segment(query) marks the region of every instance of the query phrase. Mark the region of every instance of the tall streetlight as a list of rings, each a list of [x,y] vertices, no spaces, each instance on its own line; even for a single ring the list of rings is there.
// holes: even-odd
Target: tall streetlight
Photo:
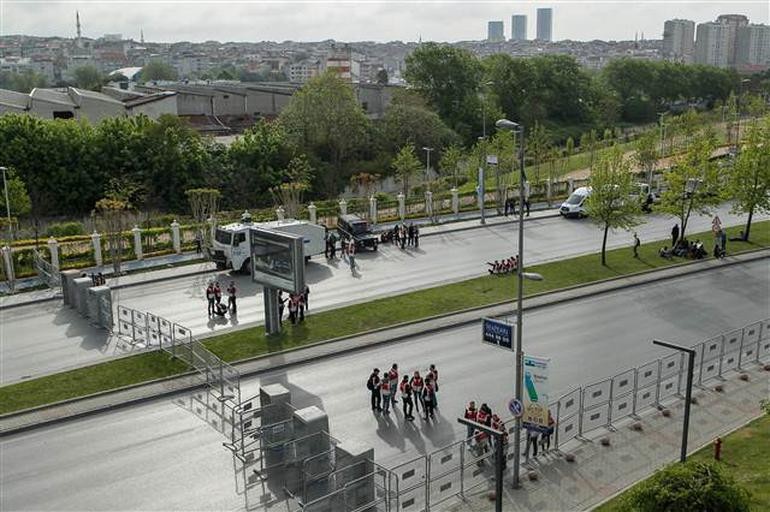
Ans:
[[[522,339],[523,317],[523,279],[536,280],[544,279],[540,274],[524,272],[523,251],[524,239],[523,235],[524,221],[524,187],[526,180],[524,161],[524,126],[507,119],[500,119],[494,125],[499,129],[512,131],[519,136],[519,165],[520,169],[519,184],[519,216],[518,229],[517,304],[516,345],[515,350],[516,360],[515,398],[521,403],[523,396],[523,358]],[[522,423],[520,415],[516,420],[516,425],[514,437],[513,486],[517,489],[520,485],[520,443]]]
[[[693,376],[694,368],[695,350],[687,347],[672,343],[658,340],[653,340],[653,344],[673,349],[679,351],[688,355],[688,370],[686,384],[685,405],[683,423],[683,427],[680,456],[680,463],[686,462],[687,452],[690,413],[690,406],[692,398]]]
[[[0,171],[2,171],[6,209],[7,219],[8,225],[9,245],[12,241],[13,237],[11,220],[10,209],[9,197],[7,181],[6,174],[7,168],[3,166],[4,167],[0,167]]]

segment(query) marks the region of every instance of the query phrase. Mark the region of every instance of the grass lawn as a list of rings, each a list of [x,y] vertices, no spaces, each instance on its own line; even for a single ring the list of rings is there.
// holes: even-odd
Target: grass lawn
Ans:
[[[721,467],[739,483],[752,493],[752,510],[758,511],[770,511],[770,415],[765,415],[723,438]],[[626,492],[594,510],[598,512],[624,512],[630,510],[623,502]],[[713,447],[709,444],[688,458],[704,462],[713,461]]]
[[[309,315],[304,323],[296,326],[287,325],[281,334],[268,338],[261,326],[228,333],[207,339],[204,344],[222,359],[231,362],[361,332],[466,309],[511,300],[516,294],[517,279],[515,275],[501,276],[486,276]],[[172,365],[162,354],[154,352],[91,366],[0,388],[0,414],[152,379],[164,377],[180,372],[185,368]],[[682,259],[667,260],[658,256],[657,252],[664,242],[650,242],[641,246],[639,259],[631,257],[631,247],[607,251],[607,266],[601,266],[599,253],[527,267],[528,271],[538,272],[546,278],[542,281],[526,283],[525,296],[683,263]],[[728,242],[728,250],[731,254],[770,246],[770,220],[752,225],[752,242]],[[712,238],[710,233],[688,234],[689,239],[706,239],[707,250],[711,250]],[[742,227],[728,228],[728,236],[735,236]]]

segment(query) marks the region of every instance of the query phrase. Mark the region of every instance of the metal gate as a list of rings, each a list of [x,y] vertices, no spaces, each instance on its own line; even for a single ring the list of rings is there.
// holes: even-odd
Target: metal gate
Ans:
[[[58,270],[42,256],[37,249],[33,249],[33,265],[36,272],[43,283],[50,288],[57,288],[61,286],[61,277]]]

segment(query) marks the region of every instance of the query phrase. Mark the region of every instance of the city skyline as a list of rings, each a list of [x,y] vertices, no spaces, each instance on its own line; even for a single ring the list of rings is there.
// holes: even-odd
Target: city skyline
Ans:
[[[159,42],[192,41],[319,41],[331,39],[342,41],[406,41],[429,40],[450,42],[487,39],[487,20],[504,20],[506,40],[511,37],[511,14],[522,14],[535,21],[537,9],[550,7],[554,10],[553,40],[632,40],[637,32],[649,39],[661,39],[664,20],[675,18],[690,19],[698,23],[714,20],[719,14],[732,13],[746,14],[753,23],[770,23],[770,7],[767,2],[662,3],[658,2],[583,2],[573,1],[509,3],[486,1],[476,2],[469,15],[466,2],[403,2],[387,4],[365,0],[359,3],[314,1],[273,3],[177,2],[101,2],[53,3],[3,2],[0,6],[0,35],[13,35],[75,37],[75,10],[79,11],[85,37],[96,39],[107,33],[121,33],[127,39],[139,40],[141,29],[147,41]],[[134,12],[126,6],[132,4],[141,7]],[[168,27],[167,19],[177,20],[173,27]],[[114,15],[115,8],[120,8],[120,19]],[[372,20],[379,20],[375,29]]]

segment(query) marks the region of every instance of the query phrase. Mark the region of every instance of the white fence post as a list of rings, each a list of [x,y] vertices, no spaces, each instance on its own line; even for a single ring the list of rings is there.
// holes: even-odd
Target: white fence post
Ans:
[[[181,254],[181,245],[180,230],[180,226],[176,219],[171,223],[172,235],[172,241],[174,252],[177,254]]]
[[[101,267],[103,264],[102,250],[101,243],[101,235],[95,230],[91,235],[92,244],[94,253],[94,257],[95,263],[97,267]]]
[[[340,200],[338,204],[339,204],[340,214],[342,215],[346,215],[347,213],[347,203],[345,199],[344,198]]]
[[[317,207],[311,202],[308,207],[309,219],[311,224],[316,224],[317,222]]]
[[[281,206],[279,206],[276,210],[277,221],[283,221],[285,218],[285,209]]]
[[[212,242],[215,238],[216,224],[216,220],[213,216],[209,216],[207,220],[208,226],[209,224],[210,235],[210,239]],[[203,243],[203,241],[200,242]]]
[[[50,237],[47,242],[48,247],[50,252],[51,262],[53,272],[59,272],[59,252],[58,241],[52,237]]]
[[[137,260],[143,260],[143,252],[141,236],[141,230],[136,224],[131,231],[133,235],[134,248],[134,252]]]
[[[373,195],[369,197],[370,215],[371,224],[376,224],[377,222],[377,201],[376,197]]]
[[[433,193],[430,191],[425,191],[425,208],[426,216],[432,219],[433,217]]]
[[[5,272],[7,280],[8,287],[10,291],[14,291],[15,275],[12,254],[12,249],[7,245],[0,249],[2,252]]]
[[[453,212],[457,217],[459,214],[459,190],[453,187],[450,192],[452,197],[451,199]]]
[[[398,214],[402,222],[404,221],[405,217],[405,197],[403,193],[399,192],[397,196],[398,204]]]
[[[568,195],[571,195],[574,191],[574,179],[570,177],[569,179],[568,177]]]

